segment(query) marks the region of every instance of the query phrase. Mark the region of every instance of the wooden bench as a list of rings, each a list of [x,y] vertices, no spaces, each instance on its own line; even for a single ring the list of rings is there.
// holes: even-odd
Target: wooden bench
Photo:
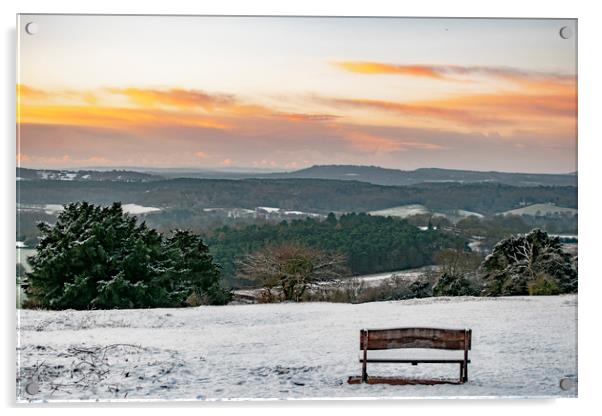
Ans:
[[[440,384],[444,383],[463,384],[468,380],[468,352],[471,348],[472,331],[468,329],[411,328],[398,328],[394,329],[364,329],[360,331],[360,350],[364,356],[359,360],[362,365],[362,375],[350,377],[347,383],[354,384],[366,383],[371,384]],[[408,363],[412,365],[418,365],[418,363],[446,363],[459,364],[460,368],[459,379],[414,379],[399,377],[369,377],[367,371],[367,363]],[[368,358],[368,350],[403,349],[401,348],[459,350],[463,350],[463,357],[456,359],[430,359],[426,358],[392,359],[386,359]]]

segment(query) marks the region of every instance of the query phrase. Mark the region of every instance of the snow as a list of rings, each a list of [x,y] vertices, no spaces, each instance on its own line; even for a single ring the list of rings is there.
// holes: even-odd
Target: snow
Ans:
[[[501,215],[529,215],[534,216],[557,215],[577,215],[577,209],[571,208],[559,207],[552,203],[543,203],[541,204],[535,204],[516,209],[511,210],[501,213]]]
[[[136,204],[130,203],[132,204],[126,204],[122,205],[122,208],[125,213],[136,215],[137,214],[145,214],[147,213],[161,211],[161,208],[152,207],[148,207]]]
[[[422,214],[426,214],[431,213],[429,209],[423,205],[415,204],[407,205],[369,212],[369,214],[379,216],[394,216],[403,218],[408,217],[414,215]]]
[[[307,212],[301,211],[296,211],[292,210],[294,211],[284,211],[284,215],[289,215],[304,216],[316,218],[319,217],[324,217],[324,215],[316,213]]]
[[[60,180],[67,181],[73,181],[78,174],[76,173],[64,173],[63,175],[59,177]]]
[[[557,237],[563,239],[578,239],[578,235],[576,234],[549,234],[549,236],[553,237]]]
[[[393,277],[404,280],[413,281],[421,277],[426,273],[437,269],[437,266],[424,266],[424,267],[412,269],[409,269],[398,271],[367,275],[363,275],[354,277],[355,279],[360,280],[364,282],[369,286],[381,284],[384,280],[389,280]]]
[[[49,215],[53,215],[63,210],[63,205],[59,204],[45,204],[43,209],[45,213]]]
[[[433,212],[423,205],[417,204],[409,204],[411,205],[406,205],[394,207],[389,208],[375,211],[368,212],[368,214],[378,216],[389,216],[396,217],[405,218],[416,215],[423,214],[431,214],[435,216],[445,217],[445,215],[441,213]]]
[[[543,297],[471,298],[434,298],[360,304],[298,303],[239,305],[173,309],[80,311],[19,310],[19,353],[17,357],[23,379],[18,385],[17,398],[21,401],[156,399],[203,400],[242,398],[297,398],[485,396],[539,397],[576,396],[576,389],[564,391],[559,388],[559,379],[565,377],[577,378],[576,353],[577,295]],[[418,326],[473,329],[473,341],[468,383],[463,385],[407,386],[369,385],[347,385],[348,376],[360,374],[358,340],[360,328],[384,328]],[[118,343],[138,345],[109,348],[106,357],[109,371],[103,380],[85,390],[67,386],[60,387],[51,395],[49,381],[63,384],[74,383],[70,376],[74,358],[68,356],[72,348],[106,347]],[[436,377],[458,377],[458,365],[374,365],[367,367],[371,375],[412,375]],[[32,397],[25,394],[23,385],[38,363],[46,365],[40,393]],[[419,350],[421,357],[456,356],[460,351]],[[389,350],[375,353],[407,357],[417,350]]]
[[[456,212],[458,216],[466,217],[475,216],[479,218],[483,218],[484,217],[482,214],[475,212],[464,210],[457,210]]]
[[[259,207],[256,207],[259,209],[268,212],[268,213],[272,213],[280,211],[280,208],[274,207],[268,207],[263,206]]]
[[[24,242],[20,241],[16,241],[16,248],[24,248],[26,247]]]

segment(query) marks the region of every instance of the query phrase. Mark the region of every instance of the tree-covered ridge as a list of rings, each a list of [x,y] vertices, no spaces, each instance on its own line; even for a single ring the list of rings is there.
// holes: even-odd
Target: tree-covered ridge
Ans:
[[[449,182],[453,181],[464,182],[497,182],[517,186],[549,185],[556,186],[577,186],[577,174],[539,174],[486,171],[477,171],[434,168],[422,168],[414,170],[406,170],[392,169],[375,166],[341,165],[315,165],[311,167],[291,172],[280,172],[264,175],[265,177],[280,178],[306,178],[325,179],[354,180],[383,185],[409,185],[427,182]]]
[[[206,240],[217,263],[221,265],[225,277],[231,280],[235,273],[235,261],[242,256],[267,246],[293,242],[320,249],[340,253],[346,256],[348,268],[353,275],[376,273],[424,266],[432,263],[434,254],[444,248],[463,246],[465,241],[453,235],[432,229],[423,231],[404,220],[387,217],[381,217],[352,213],[336,218],[334,214],[329,214],[326,220],[307,219],[260,226],[254,225],[239,227],[224,226],[208,234]]]
[[[255,179],[233,180],[195,179],[174,179],[139,183],[115,182],[50,181],[19,181],[18,202],[22,204],[60,204],[83,200],[98,204],[110,204],[114,201],[185,211],[196,212],[200,209],[218,207],[236,207],[253,209],[259,206],[265,206],[309,212],[366,212],[410,204],[422,204],[435,211],[463,210],[487,214],[493,214],[536,203],[553,203],[559,206],[577,208],[577,188],[572,186],[544,186],[518,187],[493,183],[428,183],[410,186],[385,186],[353,181],[310,179]]]

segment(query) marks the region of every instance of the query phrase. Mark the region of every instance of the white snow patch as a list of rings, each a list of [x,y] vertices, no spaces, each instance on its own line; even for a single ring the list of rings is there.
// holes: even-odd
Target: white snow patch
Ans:
[[[367,286],[377,285],[381,283],[386,280],[389,280],[394,277],[404,280],[413,281],[419,278],[429,271],[433,271],[438,269],[438,266],[425,266],[420,268],[401,270],[402,271],[388,272],[368,275],[364,275],[353,277],[356,279],[363,281],[369,285]]]
[[[63,205],[59,204],[44,204],[43,209],[45,213],[49,215],[53,215],[63,210]]]
[[[125,213],[132,214],[145,214],[147,213],[161,211],[161,208],[151,207],[142,206],[142,205],[135,204],[129,203],[131,204],[126,204],[122,205],[122,208]]]
[[[388,216],[404,218],[416,215],[423,214],[431,214],[434,216],[445,217],[445,215],[441,213],[433,212],[425,206],[420,204],[409,204],[411,205],[406,205],[394,207],[389,208],[375,211],[367,212],[371,215],[382,216]]]
[[[535,204],[516,209],[511,210],[507,211],[501,213],[501,215],[527,215],[534,216],[557,215],[576,215],[578,211],[577,209],[557,206],[552,203],[543,203],[541,204]]]
[[[73,181],[78,174],[76,173],[62,173],[62,174],[59,178],[60,180],[67,181]]]
[[[280,211],[280,208],[274,207],[266,207],[262,206],[260,207],[256,207],[259,209],[265,211],[269,213],[272,213]]]
[[[303,303],[240,305],[177,309],[66,311],[19,310],[20,340],[18,355],[20,381],[17,388],[17,400],[114,400],[131,399],[194,400],[244,398],[392,397],[489,396],[576,396],[576,390],[561,391],[558,381],[564,377],[577,377],[576,349],[577,295],[494,298],[435,298],[359,304]],[[349,376],[360,374],[358,341],[360,328],[388,328],[406,326],[456,328],[471,328],[473,332],[469,381],[463,385],[411,386],[365,385],[349,385],[346,381]],[[109,372],[103,380],[86,390],[65,386],[52,392],[50,383],[73,383],[69,377],[72,359],[60,356],[72,348],[103,347],[120,343],[139,345],[141,349],[117,348],[107,355]],[[369,365],[370,375],[402,375],[426,377],[458,377],[458,365]],[[29,396],[23,390],[25,381],[41,362],[49,369],[37,395]],[[408,356],[417,352],[412,350],[375,351],[373,356]],[[458,351],[421,350],[420,355],[432,357],[457,355]]]
[[[415,204],[406,205],[395,207],[374,211],[369,212],[370,215],[383,216],[392,216],[404,218],[407,217],[420,214],[426,214],[431,213],[429,209],[423,205]]]
[[[458,210],[456,211],[457,215],[464,217],[475,216],[479,218],[483,218],[484,217],[482,214],[475,212],[463,210]]]
[[[548,234],[552,237],[557,237],[563,239],[578,239],[578,235],[574,234]]]

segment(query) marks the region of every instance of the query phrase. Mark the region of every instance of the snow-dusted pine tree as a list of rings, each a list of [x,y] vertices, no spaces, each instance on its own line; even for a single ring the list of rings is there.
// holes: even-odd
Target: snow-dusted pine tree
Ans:
[[[546,232],[536,229],[525,235],[512,236],[499,242],[482,264],[483,276],[486,285],[485,294],[494,296],[503,295],[552,294],[577,292],[578,277],[570,254],[564,251],[559,237],[550,237]]]
[[[25,285],[29,306],[53,309],[88,309],[169,307],[184,306],[191,296],[196,298],[198,303],[222,304],[229,300],[229,292],[220,287],[220,271],[200,237],[186,231],[177,231],[170,237],[165,237],[136,219],[124,213],[120,204],[116,203],[109,207],[96,206],[85,202],[67,204],[54,225],[44,223],[38,224],[42,237],[36,249],[36,254],[28,259],[33,269],[26,276]]]

